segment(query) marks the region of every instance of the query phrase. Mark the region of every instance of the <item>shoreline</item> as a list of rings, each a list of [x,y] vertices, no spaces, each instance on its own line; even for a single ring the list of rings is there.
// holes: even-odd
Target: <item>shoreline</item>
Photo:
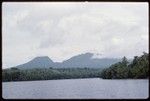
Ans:
[[[108,80],[149,80],[149,78],[141,79],[130,79],[132,78],[128,79],[107,79],[99,78],[93,77],[95,78],[76,78],[62,79],[57,79],[43,80],[26,80],[22,81],[24,80],[20,81],[2,81],[2,83],[15,82],[27,82],[40,81],[48,81],[61,80],[70,80],[83,79],[95,79]]]

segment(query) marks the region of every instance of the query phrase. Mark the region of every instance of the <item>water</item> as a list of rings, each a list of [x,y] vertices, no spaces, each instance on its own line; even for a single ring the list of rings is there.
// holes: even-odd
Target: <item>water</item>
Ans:
[[[2,88],[3,98],[6,99],[144,99],[148,98],[149,92],[148,87],[149,89],[149,84],[148,80],[107,80],[96,78],[92,78],[94,79],[75,79],[57,80],[37,81],[31,81],[11,82],[3,82],[2,84]]]

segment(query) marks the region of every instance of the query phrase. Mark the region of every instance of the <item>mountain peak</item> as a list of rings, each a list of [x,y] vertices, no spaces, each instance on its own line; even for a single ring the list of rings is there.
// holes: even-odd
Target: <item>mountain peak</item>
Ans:
[[[50,58],[47,56],[38,56],[35,58]]]
[[[103,55],[99,53],[95,53],[94,55],[93,53],[92,59],[97,59],[100,58],[98,59],[103,58],[105,57]]]
[[[37,57],[36,57],[30,61],[21,65],[16,66],[16,67],[29,68],[47,68],[51,66],[54,62],[47,56],[39,56]]]
[[[51,59],[47,56],[38,56],[33,59]]]
[[[39,57],[35,57],[32,61],[36,61],[34,60],[39,61],[45,61],[54,62],[47,56],[37,56]]]
[[[88,52],[82,55],[92,56],[95,54]]]
[[[84,53],[77,55],[74,56],[69,59],[66,60],[62,62],[54,62],[47,56],[40,56],[36,57],[30,61],[21,65],[15,67],[28,68],[44,68],[55,67],[57,68],[62,67],[66,68],[66,67],[68,68],[79,67],[83,68],[81,67],[97,68],[107,67],[111,65],[112,64],[116,63],[117,62],[121,60],[115,59],[111,59],[107,58],[109,59],[101,58],[102,59],[96,58],[97,59],[93,58],[91,58],[95,55],[94,53],[86,52],[88,53]],[[96,55],[100,55],[98,54],[96,54]]]

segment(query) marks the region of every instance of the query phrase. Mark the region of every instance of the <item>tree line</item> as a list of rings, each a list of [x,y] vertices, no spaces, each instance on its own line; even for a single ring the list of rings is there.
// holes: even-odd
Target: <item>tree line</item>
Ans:
[[[139,56],[135,56],[133,60],[130,62],[128,61],[126,57],[123,57],[121,62],[116,63],[112,65],[108,68],[103,69],[101,68],[85,68],[55,68],[49,67],[51,68],[43,68],[25,69],[13,68],[7,69],[3,69],[2,72],[2,81],[24,81],[43,80],[47,80],[60,79],[64,79],[83,78],[93,78],[97,77],[105,79],[131,79],[138,79],[149,78],[149,54],[144,52],[143,51],[143,55]]]
[[[55,68],[49,67],[51,68],[44,68],[28,69],[22,69],[22,70],[17,68],[5,69],[3,70],[2,75],[2,80],[5,81],[25,81],[42,80],[46,80],[61,79],[65,79],[82,78],[90,78],[99,77],[101,69],[84,68]]]
[[[140,79],[149,78],[149,54],[145,52],[143,52],[143,55],[139,56],[135,56],[132,62],[128,62],[127,58],[125,57],[123,57],[121,62],[116,63],[112,65],[108,68],[105,69],[101,72],[100,77],[104,79],[131,79],[129,78],[134,79]]]

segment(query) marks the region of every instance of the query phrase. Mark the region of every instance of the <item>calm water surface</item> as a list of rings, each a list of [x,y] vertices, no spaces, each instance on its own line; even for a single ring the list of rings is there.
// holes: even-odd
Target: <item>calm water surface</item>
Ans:
[[[143,99],[148,98],[149,92],[149,83],[147,79],[145,80],[106,80],[98,78],[94,78],[90,79],[76,79],[56,80],[36,81],[31,81],[11,82],[6,82],[2,83],[2,88],[3,98],[6,99],[121,99],[119,98],[128,99]]]

